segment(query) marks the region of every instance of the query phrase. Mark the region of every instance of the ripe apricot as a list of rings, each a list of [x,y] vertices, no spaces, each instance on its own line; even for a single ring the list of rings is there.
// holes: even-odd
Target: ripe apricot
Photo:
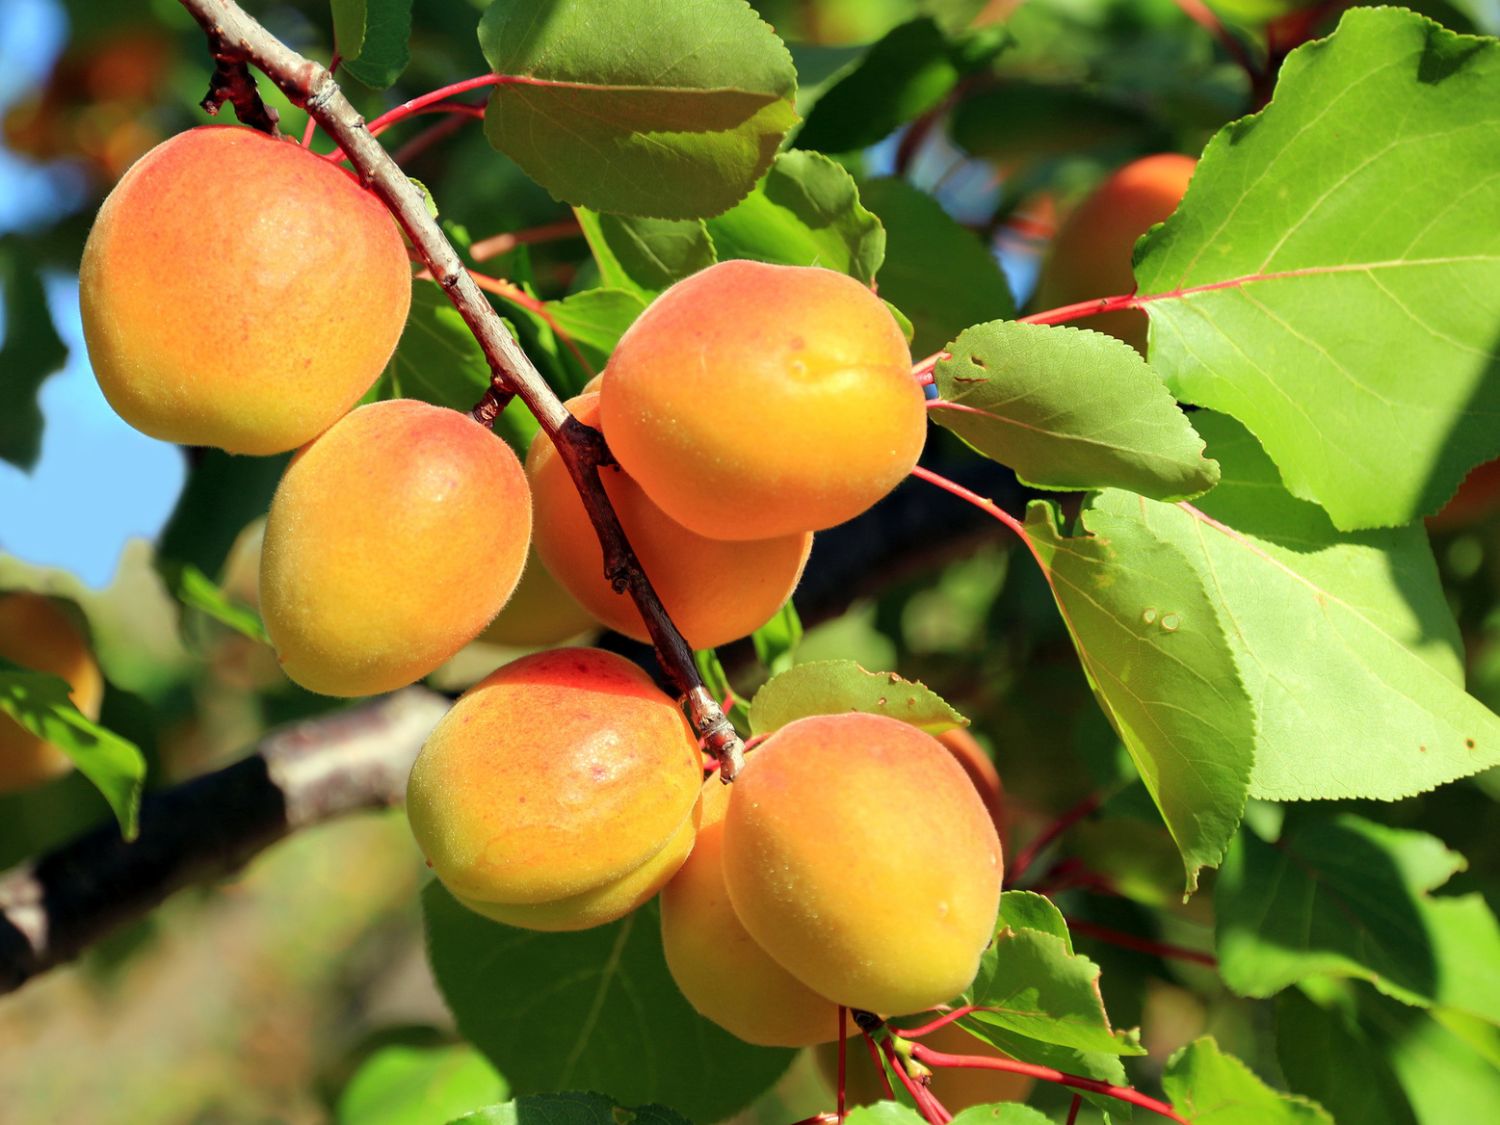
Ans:
[[[734,910],[752,937],[804,984],[835,1002],[890,1016],[927,1010],[951,999],[970,985],[995,924],[1002,874],[1000,847],[993,823],[965,771],[933,736],[891,718],[860,713],[807,717],[783,727],[751,754],[738,779],[725,821],[724,872]]]
[[[14,593],[0,596],[0,656],[22,666],[63,678],[70,686],[69,698],[84,715],[92,719],[98,716],[103,694],[103,678],[79,628],[50,598],[34,593]],[[0,794],[25,789],[65,773],[72,762],[59,748],[23,727],[7,714],[0,713]]]
[[[677,705],[626,659],[600,650],[573,648],[538,652],[501,667],[466,693],[436,727],[414,765],[407,792],[407,811],[416,840],[443,884],[470,908],[511,924],[546,930],[580,929],[618,918],[649,898],[671,877],[691,846],[703,765],[697,743]]]
[[[462,413],[416,401],[390,400],[359,407],[298,453],[286,470],[273,499],[265,533],[260,574],[260,605],[266,628],[286,675],[307,689],[327,695],[354,696],[393,690],[432,672],[484,629],[514,589],[526,557],[530,532],[529,492],[518,458],[500,438]]]
[[[701,800],[701,818],[694,850],[661,894],[661,927],[666,963],[680,991],[698,1013],[747,1042],[767,1046],[799,1047],[836,1040],[839,1026],[838,1006],[805,986],[777,963],[745,930],[730,903],[723,876],[723,821],[736,786],[725,786],[715,775],[705,783]]]
[[[957,1113],[967,1108],[1005,1101],[1025,1101],[1034,1086],[1034,1080],[1029,1076],[1002,1071],[976,1068],[945,1068],[933,1077],[931,1091],[950,1112]],[[873,1104],[884,1099],[884,1089],[866,1049],[855,1041],[847,1046],[845,1065],[845,1102],[852,1106]],[[1010,1057],[951,1022],[927,1034],[920,1041],[933,1050],[944,1053],[1003,1058]],[[838,1071],[838,1043],[828,1043],[816,1047],[815,1054],[820,1071],[827,1082],[836,1090]]]
[[[664,513],[626,471],[605,468],[600,477],[628,537],[667,612],[694,649],[710,648],[749,634],[772,617],[794,591],[811,547],[812,535],[801,531],[764,540],[735,542],[709,538],[690,530]],[[572,480],[549,439],[539,434],[527,455],[527,473],[534,495],[536,549],[546,565],[583,606],[609,627],[640,640],[649,639],[645,624],[631,598],[615,592],[604,576],[603,557],[595,532]],[[566,404],[580,421],[597,426],[601,401],[598,395],[581,395]]]
[[[90,232],[80,268],[80,299],[87,350],[102,390],[115,411],[135,428],[163,440],[253,454],[282,452],[306,443],[348,411],[372,383],[396,347],[410,303],[411,270],[399,231],[384,207],[349,174],[297,145],[242,127],[202,127],[166,140],[135,163],[106,198]]]
[[[534,542],[519,582],[501,612],[478,638],[486,643],[521,648],[543,647],[576,637],[594,627],[595,619],[558,581],[537,556]]]
[[[909,473],[922,449],[926,429],[923,393],[910,374],[911,357],[902,333],[886,307],[869,289],[846,275],[819,268],[780,266],[739,260],[719,263],[679,282],[659,296],[623,335],[602,374],[602,427],[619,462],[669,517],[703,535],[721,539],[753,540],[825,528],[851,519],[880,499]]]
[[[1033,304],[1043,310],[1094,298],[1134,292],[1135,286],[1131,257],[1136,242],[1153,225],[1163,221],[1175,210],[1184,195],[1196,165],[1194,157],[1166,152],[1139,159],[1117,170],[1068,215],[1053,240]],[[1079,326],[1117,336],[1145,354],[1147,339],[1147,317],[1141,310],[1123,310],[1086,318]]]

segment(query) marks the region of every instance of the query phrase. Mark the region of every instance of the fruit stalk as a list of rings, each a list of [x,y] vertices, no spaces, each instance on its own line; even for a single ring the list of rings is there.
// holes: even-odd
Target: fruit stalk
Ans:
[[[479,343],[491,367],[494,389],[520,397],[556,446],[580,492],[602,546],[607,576],[617,589],[633,597],[645,621],[662,668],[685,703],[693,730],[720,761],[723,779],[732,781],[742,761],[743,745],[712,695],[703,686],[688,646],[667,615],[637,559],[603,489],[598,468],[613,463],[600,433],[575,421],[506,328],[427,209],[421,190],[408,178],[376,139],[327,69],[281,42],[232,0],[180,0],[203,29],[220,68],[230,74],[252,63],[294,103],[307,111],[345,154],[358,176],[385,204]],[[208,101],[246,104],[247,123],[266,128],[254,109],[260,98],[243,97],[244,84],[237,81],[219,97],[217,84]]]

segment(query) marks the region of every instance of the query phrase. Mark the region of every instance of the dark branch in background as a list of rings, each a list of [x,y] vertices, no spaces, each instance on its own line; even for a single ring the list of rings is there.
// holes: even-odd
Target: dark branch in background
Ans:
[[[598,467],[611,463],[601,433],[575,422],[501,321],[426,208],[423,195],[378,142],[325,68],[288,48],[231,0],[180,0],[205,31],[216,59],[255,64],[292,102],[306,110],[346,156],[353,169],[386,205],[482,347],[491,368],[494,389],[520,397],[552,440],[579,491],[601,543],[607,576],[616,590],[629,593],[642,613],[665,676],[685,702],[693,729],[722,764],[721,774],[731,780],[742,762],[743,744],[700,679],[691,651],[668,616],[637,559],[602,486]]]
[[[449,707],[448,698],[415,686],[359,706],[275,731],[260,739],[249,756],[229,766],[145,797],[137,840],[126,844],[112,821],[0,876],[0,995],[15,990],[31,978],[70,960],[118,926],[141,917],[178,889],[231,874],[266,847],[295,831],[359,810],[400,804],[411,766],[429,732]]]

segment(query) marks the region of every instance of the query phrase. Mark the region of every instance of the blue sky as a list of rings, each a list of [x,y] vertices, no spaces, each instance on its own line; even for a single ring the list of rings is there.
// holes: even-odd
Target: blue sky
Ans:
[[[70,348],[67,367],[44,383],[39,399],[46,421],[41,459],[29,474],[0,461],[0,550],[29,562],[68,569],[96,588],[106,585],[114,574],[121,550],[132,537],[156,537],[169,514],[186,476],[183,456],[177,448],[140,435],[116,417],[104,401],[87,363],[78,315],[76,277],[49,277],[48,290],[56,328]],[[66,36],[65,18],[52,0],[0,0],[0,110],[43,79]],[[82,192],[67,171],[38,169],[0,148],[0,234],[79,206]]]

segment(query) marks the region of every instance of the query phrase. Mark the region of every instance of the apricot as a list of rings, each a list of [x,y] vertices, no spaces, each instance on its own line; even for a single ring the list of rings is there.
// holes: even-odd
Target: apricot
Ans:
[[[265,626],[285,673],[303,687],[326,695],[355,696],[393,690],[427,675],[475,638],[498,613],[519,579],[531,536],[529,492],[519,460],[502,439],[463,413],[415,401],[392,400],[359,407],[298,453],[281,479],[270,508],[260,568],[260,606]]]
[[[975,737],[963,728],[955,728],[936,735],[938,741],[946,747],[966,773],[989,813],[998,833],[1001,829],[1004,817],[1002,783],[992,759]]]
[[[737,786],[726,786],[713,776],[704,785],[697,839],[691,855],[661,893],[661,931],[667,965],[680,991],[698,1013],[746,1042],[766,1046],[800,1047],[838,1039],[839,1006],[812,991],[779,965],[744,929],[730,902],[723,877],[723,820]]]
[[[724,822],[724,871],[731,902],[746,930],[771,956],[809,988],[837,1003],[891,1016],[927,1010],[952,999],[970,984],[995,926],[1002,875],[1000,846],[993,822],[963,768],[938,741],[916,728],[884,716],[852,713],[801,718],[776,732],[748,757]]]
[[[381,372],[401,333],[410,303],[411,271],[400,233],[385,208],[348,173],[293,143],[239,127],[200,127],[169,139],[137,160],[106,198],[90,231],[80,268],[80,300],[87,351],[104,396],[125,422],[154,437],[184,444],[218,446],[235,453],[270,454],[295,448],[322,432],[353,406]]]
[[[576,637],[595,627],[595,619],[558,581],[537,556],[534,542],[518,584],[501,612],[478,639],[491,644],[522,648],[543,647]]]
[[[103,694],[103,678],[81,631],[53,600],[35,593],[13,593],[0,596],[0,656],[20,666],[60,677],[70,685],[70,700],[88,719],[98,718]],[[25,728],[6,713],[0,713],[0,794],[32,787],[68,771],[72,762],[61,749]]]
[[[747,635],[770,619],[793,593],[811,547],[811,533],[797,532],[764,540],[734,542],[702,536],[670,518],[626,472],[608,468],[602,471],[603,484],[627,535],[666,610],[692,647],[707,649]],[[544,563],[579,602],[608,627],[639,640],[649,639],[645,624],[631,598],[615,592],[605,577],[602,550],[574,484],[548,437],[539,434],[527,455],[527,473],[534,495],[536,548]],[[601,397],[583,394],[566,404],[582,423],[598,425]]]
[[[911,357],[903,335],[887,308],[869,289],[846,275],[819,268],[783,266],[736,260],[720,263],[682,280],[660,295],[622,336],[604,371],[601,394],[603,430],[618,461],[667,515],[700,534],[720,539],[753,540],[827,528],[859,515],[910,473],[924,444],[926,428],[923,392],[910,374]]]
[[[1005,1101],[1025,1102],[1035,1084],[1030,1076],[999,1070],[947,1068],[934,1075],[930,1089],[948,1111],[956,1113],[964,1109]],[[846,1049],[845,1070],[845,1102],[851,1106],[875,1104],[885,1098],[884,1089],[867,1050],[862,1044],[851,1040]],[[937,1052],[1000,1058],[1010,1057],[951,1022],[923,1036],[919,1041]],[[837,1090],[838,1070],[838,1043],[827,1043],[816,1047],[815,1055],[820,1071],[833,1090]]]
[[[691,847],[703,765],[697,743],[678,706],[637,667],[620,656],[593,649],[566,648],[535,653],[501,667],[463,695],[430,735],[411,772],[406,807],[415,838],[441,882],[468,907],[511,924],[546,930],[581,929],[620,917],[651,897],[670,878]]]
[[[1165,220],[1180,203],[1196,166],[1195,157],[1165,152],[1139,159],[1115,171],[1067,216],[1052,242],[1033,303],[1042,310],[1090,299],[1133,292],[1135,287],[1131,256],[1136,242],[1152,226]],[[1082,327],[1111,334],[1146,353],[1148,321],[1145,312],[1131,309],[1092,316],[1078,323]]]

